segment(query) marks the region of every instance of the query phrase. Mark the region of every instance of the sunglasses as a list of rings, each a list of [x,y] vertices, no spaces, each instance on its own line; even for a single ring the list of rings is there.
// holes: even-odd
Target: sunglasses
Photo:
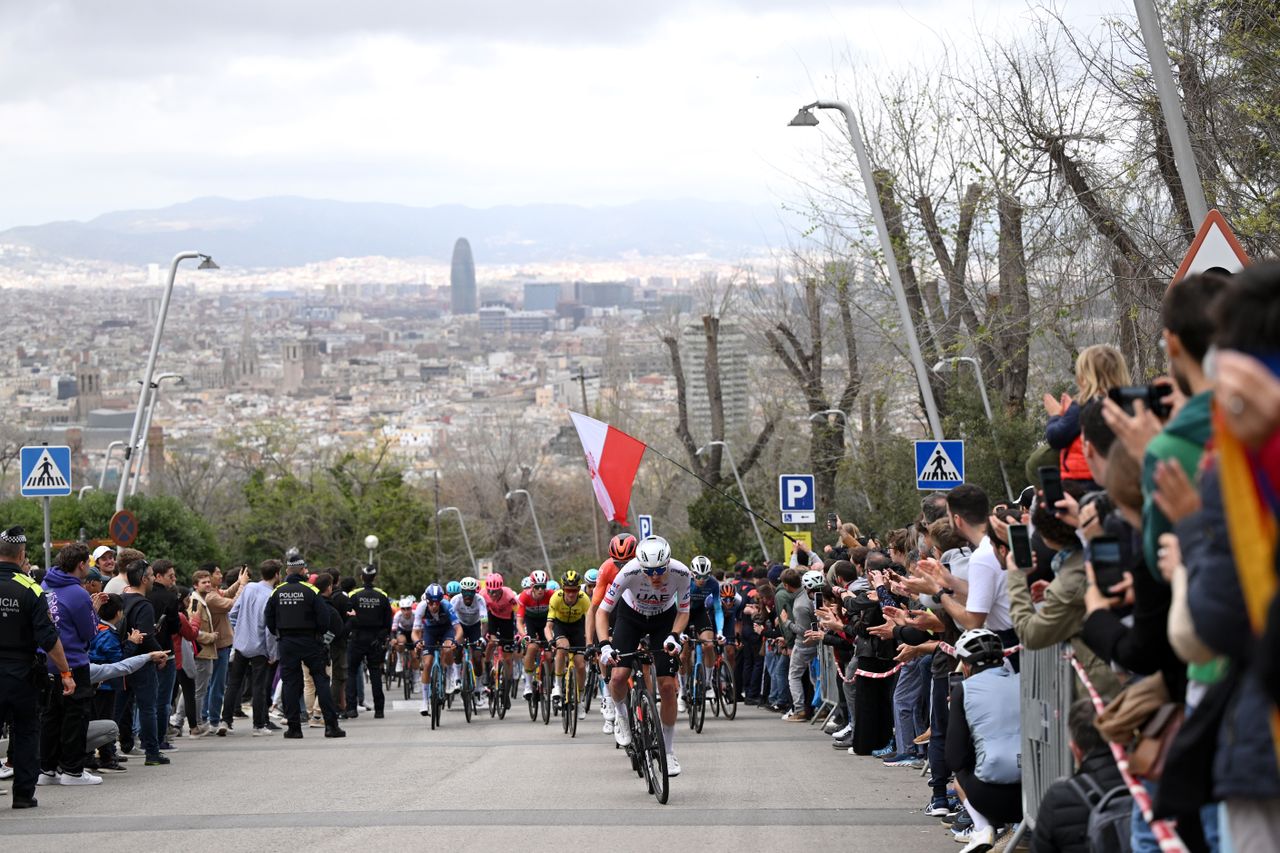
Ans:
[[[544,591],[547,589],[546,585],[533,585],[531,588],[538,591]]]
[[[646,567],[642,567],[642,570],[645,575],[651,577],[656,575],[660,576],[666,573],[667,567],[662,567],[652,568]]]

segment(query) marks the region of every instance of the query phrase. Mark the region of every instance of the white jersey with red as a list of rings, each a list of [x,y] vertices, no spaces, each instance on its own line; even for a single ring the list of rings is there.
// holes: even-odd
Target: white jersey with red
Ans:
[[[521,592],[517,599],[516,612],[521,619],[531,619],[535,621],[545,621],[548,613],[552,592],[547,590],[542,590],[540,596],[535,598],[533,590],[529,589]]]
[[[622,568],[604,596],[600,609],[610,613],[620,601],[640,615],[648,617],[657,615],[677,606],[679,613],[688,613],[689,606],[691,574],[686,565],[674,559],[670,560],[663,575],[651,577],[645,574],[639,560],[633,559]]]
[[[513,618],[518,596],[508,587],[504,586],[496,594],[486,588],[483,593],[490,618],[504,620],[508,620]]]

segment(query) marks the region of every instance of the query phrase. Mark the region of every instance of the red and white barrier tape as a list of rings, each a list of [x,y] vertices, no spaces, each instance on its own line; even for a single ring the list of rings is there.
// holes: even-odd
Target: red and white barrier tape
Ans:
[[[1130,773],[1127,753],[1121,745],[1109,743],[1119,770],[1126,785],[1157,840],[1161,850],[1167,853],[1188,853],[1188,849],[1168,821],[1153,819],[1153,809],[1150,796],[1143,785]],[[1069,650],[1064,656],[1069,660],[1077,675],[1088,692],[1098,714],[1104,711],[1104,703],[1087,676],[1083,667]]]
[[[951,645],[938,640],[937,650],[953,657],[958,657],[956,649]],[[1006,658],[1024,649],[1021,643],[1012,647],[1006,648],[1003,653]]]

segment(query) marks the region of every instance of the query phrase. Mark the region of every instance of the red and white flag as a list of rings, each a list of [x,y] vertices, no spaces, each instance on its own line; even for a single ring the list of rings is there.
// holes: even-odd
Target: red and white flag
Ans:
[[[626,526],[628,511],[634,479],[646,448],[643,442],[605,423],[575,412],[570,413],[585,453],[594,491],[600,506],[609,519]]]

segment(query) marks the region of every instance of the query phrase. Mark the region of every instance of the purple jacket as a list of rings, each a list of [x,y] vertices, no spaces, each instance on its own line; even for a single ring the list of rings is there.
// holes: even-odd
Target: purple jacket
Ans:
[[[92,600],[79,579],[65,573],[61,569],[54,567],[47,573],[42,585],[46,591],[50,616],[58,632],[70,668],[89,666],[89,651],[96,629],[97,618],[92,606]],[[47,666],[51,673],[57,672],[56,666],[50,661]]]

